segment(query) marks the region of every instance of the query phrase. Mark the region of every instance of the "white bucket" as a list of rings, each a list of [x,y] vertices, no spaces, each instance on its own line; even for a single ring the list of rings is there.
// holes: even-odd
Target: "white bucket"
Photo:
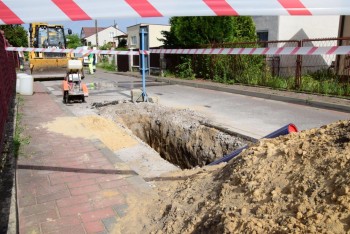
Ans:
[[[23,73],[19,73],[17,74],[16,85],[16,93],[20,93],[20,77],[26,76],[28,74]]]
[[[20,94],[23,95],[33,95],[33,76],[30,75],[20,76],[20,86],[19,84],[20,90]]]
[[[68,63],[67,70],[77,70],[82,69],[82,61],[80,60],[68,60]]]

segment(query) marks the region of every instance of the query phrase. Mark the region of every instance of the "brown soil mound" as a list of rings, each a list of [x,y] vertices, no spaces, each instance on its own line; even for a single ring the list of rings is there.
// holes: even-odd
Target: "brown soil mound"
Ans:
[[[138,231],[145,233],[350,233],[350,121],[342,121],[330,125],[274,139],[264,140],[245,151],[241,155],[224,166],[214,171],[210,171],[206,168],[198,169],[194,176],[175,184],[165,181],[159,185],[160,191],[158,197],[150,203],[137,207],[129,212],[131,216],[121,220],[121,224],[129,219],[138,220],[140,225]]]

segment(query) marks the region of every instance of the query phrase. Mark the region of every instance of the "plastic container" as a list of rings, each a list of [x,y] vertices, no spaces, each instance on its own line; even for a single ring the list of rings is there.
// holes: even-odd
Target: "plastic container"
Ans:
[[[70,70],[77,70],[82,69],[82,64],[81,60],[68,60],[68,64],[67,69]]]
[[[16,85],[16,93],[20,93],[20,77],[28,75],[24,73],[19,73],[17,74]]]
[[[20,86],[19,84],[20,94],[23,95],[33,95],[33,76],[29,75],[24,75],[26,76],[21,76],[19,80]]]

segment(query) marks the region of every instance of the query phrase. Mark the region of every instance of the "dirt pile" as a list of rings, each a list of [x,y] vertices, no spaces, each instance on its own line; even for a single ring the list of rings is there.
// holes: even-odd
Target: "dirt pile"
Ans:
[[[137,230],[146,233],[350,233],[350,121],[342,121],[322,127],[287,136],[261,141],[245,151],[238,157],[227,164],[210,171],[205,167],[192,172],[193,176],[177,183],[165,181],[158,184],[159,194],[153,201],[140,205],[135,209],[131,209],[128,216],[120,222],[121,225],[137,218],[140,225],[130,232]],[[126,229],[120,228],[126,233]]]
[[[153,148],[166,160],[182,168],[192,168],[198,166],[203,166],[245,145],[248,141],[236,136],[231,136],[216,129],[205,125],[207,122],[206,118],[197,114],[193,111],[186,109],[175,109],[149,103],[140,103],[136,104],[130,103],[124,103],[113,106],[108,106],[100,108],[100,114],[108,117],[112,117],[127,126],[134,134]]]

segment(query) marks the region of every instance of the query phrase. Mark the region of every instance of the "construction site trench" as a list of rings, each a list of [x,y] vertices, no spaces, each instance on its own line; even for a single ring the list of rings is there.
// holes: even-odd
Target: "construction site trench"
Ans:
[[[99,112],[103,115],[107,114],[131,130],[133,134],[146,143],[159,153],[162,158],[182,169],[187,169],[206,165],[243,146],[249,143],[249,139],[234,133],[229,134],[221,131],[207,121],[206,118],[188,109],[178,109],[168,108],[160,105],[148,103],[124,103],[116,105],[101,107]]]

